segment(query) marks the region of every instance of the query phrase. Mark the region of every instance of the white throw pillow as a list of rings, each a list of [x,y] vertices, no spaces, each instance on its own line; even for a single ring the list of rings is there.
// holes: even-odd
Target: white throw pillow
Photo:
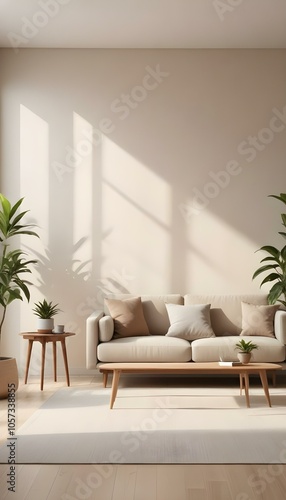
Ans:
[[[171,304],[166,304],[166,306],[170,322],[170,326],[166,335],[173,337],[177,337],[185,339],[189,341],[201,338],[215,337],[215,335],[211,325],[210,316],[210,304],[181,305]]]

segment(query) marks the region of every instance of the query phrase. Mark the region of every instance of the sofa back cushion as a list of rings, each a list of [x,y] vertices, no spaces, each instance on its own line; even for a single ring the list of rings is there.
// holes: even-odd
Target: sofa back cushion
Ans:
[[[184,304],[184,300],[182,296],[178,294],[168,294],[166,295],[141,295],[142,306],[145,319],[148,326],[149,332],[152,335],[165,335],[169,329],[170,323],[165,303],[169,303],[182,305]],[[121,300],[137,296],[132,294],[110,294],[105,297],[120,300]],[[105,303],[104,310],[105,314],[110,314],[106,304]]]
[[[240,335],[242,328],[242,308],[241,303],[245,302],[258,305],[267,305],[267,294],[224,295],[196,295],[188,294],[184,296],[184,302],[186,305],[197,304],[211,304],[210,317],[211,315],[211,325],[216,336],[221,336]]]

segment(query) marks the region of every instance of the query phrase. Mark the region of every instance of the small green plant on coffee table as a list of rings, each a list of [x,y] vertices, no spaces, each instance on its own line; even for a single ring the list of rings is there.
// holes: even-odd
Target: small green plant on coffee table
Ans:
[[[45,298],[44,300],[37,303],[35,303],[35,307],[33,309],[33,313],[34,311],[35,315],[42,319],[50,319],[57,314],[61,310],[58,308],[58,304],[53,304],[51,300],[51,302],[48,302]]]
[[[247,342],[243,339],[242,339],[237,343],[236,344],[236,348],[239,349],[240,352],[245,353],[251,353],[253,349],[258,349],[258,345],[253,343],[254,342],[250,341]]]

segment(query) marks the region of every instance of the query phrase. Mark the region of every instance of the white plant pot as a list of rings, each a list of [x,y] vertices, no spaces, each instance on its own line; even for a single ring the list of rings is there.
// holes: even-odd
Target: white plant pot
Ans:
[[[54,326],[54,320],[53,318],[47,319],[38,318],[37,321],[37,331],[41,333],[52,333]]]

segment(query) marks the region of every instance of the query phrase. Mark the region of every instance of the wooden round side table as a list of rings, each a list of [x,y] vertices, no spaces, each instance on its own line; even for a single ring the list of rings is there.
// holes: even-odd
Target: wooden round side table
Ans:
[[[41,390],[43,390],[44,382],[45,355],[46,349],[46,344],[52,341],[53,345],[53,357],[54,377],[54,381],[57,382],[57,357],[56,342],[60,342],[61,344],[64,363],[66,376],[67,385],[70,386],[70,379],[69,374],[67,354],[65,340],[67,337],[74,336],[76,333],[67,332],[58,334],[56,333],[25,332],[20,334],[23,338],[29,341],[26,364],[25,379],[25,384],[27,384],[29,368],[33,344],[34,341],[39,341],[42,345],[41,372]]]

